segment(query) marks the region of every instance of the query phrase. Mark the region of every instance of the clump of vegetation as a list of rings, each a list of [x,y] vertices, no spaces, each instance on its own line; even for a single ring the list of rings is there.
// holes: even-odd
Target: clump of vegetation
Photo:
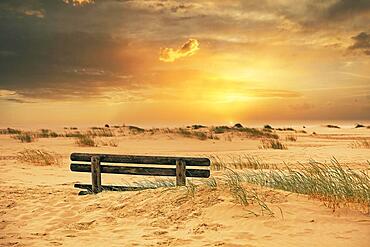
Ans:
[[[177,132],[176,130],[177,134],[178,134],[184,137],[190,137],[192,136],[192,132],[188,130],[183,128],[179,128],[178,130],[177,128]]]
[[[221,134],[226,132],[230,130],[230,127],[226,126],[215,126],[217,127],[213,127],[212,130],[215,134]]]
[[[354,127],[357,128],[361,128],[365,127],[365,126],[361,124],[358,124]]]
[[[285,140],[286,138],[286,141],[296,142],[297,140],[297,136],[295,135],[286,135]]]
[[[231,171],[226,174],[226,183],[229,188],[231,194],[235,199],[237,202],[243,206],[248,206],[252,204],[258,204],[259,206],[261,211],[261,215],[265,215],[266,214],[271,216],[275,216],[273,212],[268,206],[261,198],[255,190],[248,190],[243,186],[242,181],[243,183],[243,178],[237,173],[233,171]],[[252,213],[256,216],[258,216],[258,214],[252,211],[249,211]]]
[[[260,185],[307,195],[326,201],[328,206],[334,209],[341,204],[354,203],[358,203],[368,208],[370,204],[370,178],[367,170],[354,170],[341,166],[334,157],[330,164],[322,163],[311,160],[308,165],[302,165],[295,169],[288,167],[284,170],[271,170],[267,171],[263,170],[248,171],[241,175],[244,181]]]
[[[264,125],[264,129],[274,130],[273,129],[270,125]]]
[[[193,183],[193,182],[189,180],[190,181],[187,181],[186,187],[187,191],[187,195],[193,198],[194,198],[197,187],[197,185]]]
[[[260,162],[260,160],[255,157],[246,155],[236,155],[228,156],[229,160],[230,161],[226,161],[225,158],[221,158],[221,157],[216,155],[210,157],[212,161],[211,164],[211,169],[217,171],[229,169],[270,169],[275,168],[268,164]]]
[[[30,132],[21,132],[21,133],[14,136],[12,137],[15,139],[19,140],[23,143],[29,143],[34,141],[35,140],[35,136]]]
[[[110,137],[114,136],[114,133],[108,128],[98,128],[96,127],[94,128],[94,127],[90,129],[92,130],[87,131],[87,135],[89,135],[95,137]]]
[[[164,187],[175,187],[176,185],[174,181],[175,180],[167,179],[157,179],[153,180],[144,180],[139,182],[135,182],[133,183],[133,187],[136,187],[144,189],[147,188],[152,189]]]
[[[20,134],[23,132],[20,130],[11,128],[7,128],[5,129],[0,129],[0,134],[6,134],[15,135]]]
[[[217,189],[218,185],[218,184],[217,180],[213,177],[209,177],[211,178],[205,180],[204,184],[206,185],[213,190]]]
[[[200,140],[215,139],[219,138],[217,137],[216,137],[211,134],[212,135],[207,135],[207,133],[206,132],[198,131],[192,131],[184,128],[180,128],[175,130],[175,133],[180,135],[184,137],[191,138],[196,138]]]
[[[353,148],[366,148],[370,149],[370,140],[364,139],[362,140],[358,140],[353,142],[350,146]]]
[[[296,130],[290,127],[286,128],[278,128],[275,130],[282,131],[294,131]]]
[[[296,132],[296,133],[300,133],[307,134],[307,131],[303,130],[299,130],[297,131]]]
[[[60,155],[59,155],[55,153],[40,149],[25,149],[24,151],[18,152],[16,158],[20,161],[25,162],[36,165],[43,166],[59,165],[60,163]]]
[[[211,131],[211,133],[209,133],[208,138],[211,139],[216,140],[220,140],[220,137],[215,134],[214,135]]]
[[[200,140],[204,140],[208,139],[208,137],[206,133],[198,131],[194,132],[193,133],[193,134],[196,138]]]
[[[244,133],[246,133],[249,137],[253,137],[260,138],[262,137],[267,138],[277,139],[280,137],[277,134],[273,133],[264,132],[260,130],[254,128],[250,128],[244,127],[244,128],[237,130]]]
[[[135,126],[127,126],[131,134],[137,134],[144,133],[145,131],[145,129]]]
[[[40,131],[36,133],[36,136],[39,138],[54,138],[60,136],[57,133],[52,131],[48,129],[41,129]]]
[[[335,125],[331,125],[329,124],[327,125],[326,126],[326,127],[331,128],[341,129],[340,128],[340,127]]]
[[[243,127],[243,125],[239,123],[236,124],[232,127],[238,129],[244,128]]]
[[[85,134],[80,134],[80,135],[76,137],[76,144],[80,146],[86,146],[93,147],[97,146],[96,144],[93,136]]]
[[[265,130],[266,131],[262,131],[258,129],[254,128],[243,127],[241,124],[237,124],[232,128],[231,128],[227,126],[217,126],[212,128],[212,132],[213,132],[216,134],[221,134],[227,132],[235,132],[244,133],[247,137],[258,138],[263,138],[261,137],[277,139],[279,138],[277,134],[273,133],[270,133]]]
[[[102,140],[101,139],[100,144],[103,146],[118,147],[119,142],[118,141],[117,139],[113,139],[111,140],[106,140],[108,141]]]
[[[283,150],[287,149],[287,146],[283,144],[278,140],[274,139],[262,139],[261,142],[261,148],[264,149],[279,149]]]
[[[72,132],[70,131],[68,132],[67,132],[63,135],[66,137],[71,137],[76,138],[82,135],[80,131],[72,131]]]
[[[194,129],[198,129],[205,128],[207,127],[203,125],[196,125],[198,124],[190,126]]]

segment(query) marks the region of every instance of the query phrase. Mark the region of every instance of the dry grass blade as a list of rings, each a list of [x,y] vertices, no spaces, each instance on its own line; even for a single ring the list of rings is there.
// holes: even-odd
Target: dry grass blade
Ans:
[[[225,174],[226,178],[226,183],[230,190],[231,195],[233,196],[238,203],[246,207],[252,204],[258,204],[259,207],[261,211],[261,215],[265,215],[266,213],[271,216],[275,216],[273,212],[264,201],[258,194],[256,190],[252,189],[248,190],[242,185],[243,179],[243,177],[238,173],[232,170],[229,170],[229,172]],[[260,216],[255,212],[249,209],[249,213],[250,212],[256,216]]]
[[[47,150],[35,149],[26,149],[22,151],[17,153],[17,160],[24,162],[25,162],[36,165],[43,166],[59,165],[60,163],[60,155],[57,154],[53,152],[45,151]]]
[[[365,148],[370,149],[370,140],[366,139],[362,139],[364,140],[358,140],[352,143],[351,143],[350,147],[355,148]]]
[[[86,134],[85,135],[81,134],[82,135],[77,136],[76,140],[76,144],[80,146],[88,146],[93,147],[97,146],[95,142],[94,137],[91,136]]]
[[[281,143],[279,140],[275,139],[262,139],[261,142],[261,148],[264,149],[278,149],[283,150],[287,149],[287,146]]]
[[[35,136],[30,132],[23,132],[19,134],[18,134],[12,137],[15,139],[19,140],[23,143],[29,143],[34,141],[35,140]]]
[[[247,155],[230,155],[225,158],[220,157],[222,156],[215,155],[211,155],[213,156],[210,156],[212,162],[211,163],[211,170],[220,171],[220,170],[224,170],[228,168],[235,169],[274,169],[275,167],[270,165],[266,163],[261,162],[259,159],[253,156]]]
[[[318,198],[326,201],[328,206],[334,209],[341,204],[356,203],[368,207],[370,204],[370,179],[367,170],[360,171],[352,170],[346,167],[341,166],[337,160],[333,158],[330,164],[321,163],[311,160],[308,165],[302,165],[298,168],[292,168],[288,167],[284,170],[256,171],[249,171],[241,175],[245,181],[252,183],[302,194],[306,194],[314,198]]]

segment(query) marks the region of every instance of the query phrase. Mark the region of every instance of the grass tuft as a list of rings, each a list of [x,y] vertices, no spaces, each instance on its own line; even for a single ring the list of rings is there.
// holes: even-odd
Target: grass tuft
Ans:
[[[359,140],[355,141],[349,145],[353,148],[365,148],[370,149],[370,140],[364,139],[363,140]]]
[[[60,163],[60,155],[59,155],[55,153],[40,149],[25,149],[24,151],[18,152],[16,156],[17,160],[24,162],[25,162],[36,165],[43,166],[59,165]]]
[[[210,188],[213,190],[217,189],[218,185],[218,184],[217,180],[213,177],[209,177],[211,178],[205,180],[204,184],[205,184]]]
[[[30,132],[23,132],[19,134],[18,134],[12,137],[15,139],[19,140],[23,143],[29,143],[35,141],[35,136]]]
[[[325,126],[328,128],[333,128],[340,129],[340,127],[335,125],[334,125],[329,124]]]
[[[7,129],[0,129],[0,134],[8,134],[12,135],[21,134],[22,132],[21,130],[9,128],[5,128]]]
[[[296,142],[297,140],[297,136],[295,135],[286,135],[285,140],[287,141]]]
[[[81,134],[76,137],[76,144],[80,146],[86,146],[93,147],[97,146],[95,142],[94,137],[86,134]]]
[[[274,139],[262,139],[261,142],[261,148],[264,149],[278,149],[283,150],[287,149],[287,146],[283,144],[278,140]]]
[[[107,128],[104,128],[94,127],[90,129],[92,130],[87,131],[87,133],[86,134],[93,137],[113,137],[114,135],[113,131],[111,129]]]
[[[259,207],[261,211],[261,215],[265,215],[266,214],[270,216],[274,216],[273,212],[264,201],[258,194],[256,190],[254,189],[247,190],[242,184],[243,180],[242,176],[236,172],[232,170],[225,174],[226,178],[226,183],[229,188],[231,194],[237,202],[243,206],[248,206],[252,204],[258,204]],[[260,216],[255,212],[250,210],[249,211],[256,216]]]
[[[367,170],[360,171],[342,167],[334,157],[330,164],[321,163],[311,160],[308,165],[297,167],[295,169],[288,167],[284,170],[275,170],[265,171],[261,170],[253,171],[248,171],[241,175],[244,181],[260,185],[307,195],[326,201],[328,206],[334,209],[341,204],[354,203],[358,203],[369,207],[370,203],[370,179]]]
[[[214,155],[210,157],[212,162],[211,163],[211,170],[220,171],[220,170],[233,169],[273,169],[276,168],[266,163],[262,163],[258,158],[248,155],[231,155],[227,157],[230,161],[226,161],[226,159],[216,155]]]
[[[39,138],[55,138],[59,136],[57,133],[52,131],[48,129],[41,129],[40,131],[36,133],[36,136]]]

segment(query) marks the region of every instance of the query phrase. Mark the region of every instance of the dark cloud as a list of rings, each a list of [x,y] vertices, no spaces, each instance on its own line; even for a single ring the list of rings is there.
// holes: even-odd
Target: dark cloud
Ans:
[[[361,51],[367,55],[370,55],[370,34],[369,34],[365,32],[362,32],[357,35],[352,37],[353,41],[354,39],[354,44],[347,48],[350,50],[357,50]]]
[[[362,14],[370,14],[370,1],[368,0],[338,0],[328,7],[325,12],[325,15],[327,18],[338,19],[352,18]]]
[[[9,98],[7,99],[1,99],[9,102],[24,104],[27,103],[35,103],[34,101],[30,101],[22,99],[13,98]]]

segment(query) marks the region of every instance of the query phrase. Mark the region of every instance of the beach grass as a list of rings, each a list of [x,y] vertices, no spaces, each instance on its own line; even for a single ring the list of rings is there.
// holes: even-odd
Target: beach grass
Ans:
[[[341,204],[356,203],[364,205],[368,208],[370,204],[370,179],[368,174],[368,170],[353,170],[340,164],[334,157],[329,164],[310,160],[308,164],[304,165],[301,164],[293,168],[288,166],[284,169],[268,170],[251,170],[239,174],[246,182],[297,193],[309,195],[310,197],[324,200],[328,206],[334,209]]]
[[[349,147],[356,148],[365,148],[370,149],[370,140],[368,139],[362,139],[364,140],[359,140],[355,141],[349,145],[351,146]]]
[[[97,145],[93,136],[86,134],[81,134],[76,137],[76,144],[79,146],[86,147],[86,146],[90,147],[94,147],[97,146]]]
[[[229,155],[225,157],[223,157],[216,155],[212,155],[210,156],[211,162],[211,170],[219,171],[229,169],[237,169],[241,170],[246,169],[275,169],[275,166],[262,162],[257,158],[253,156],[249,155]]]
[[[288,149],[287,146],[282,143],[278,140],[277,139],[263,138],[265,139],[261,139],[261,144],[260,148],[265,149],[278,149],[283,150]]]
[[[34,141],[36,140],[34,139],[36,139],[34,134],[30,132],[22,132],[19,134],[15,134],[17,135],[12,136],[13,138],[18,140],[22,142],[23,143],[30,143]]]
[[[60,155],[57,154],[53,152],[48,151],[41,149],[24,149],[23,151],[19,152],[18,152],[16,156],[17,160],[28,163],[40,166],[44,166],[59,165],[60,163]]]

